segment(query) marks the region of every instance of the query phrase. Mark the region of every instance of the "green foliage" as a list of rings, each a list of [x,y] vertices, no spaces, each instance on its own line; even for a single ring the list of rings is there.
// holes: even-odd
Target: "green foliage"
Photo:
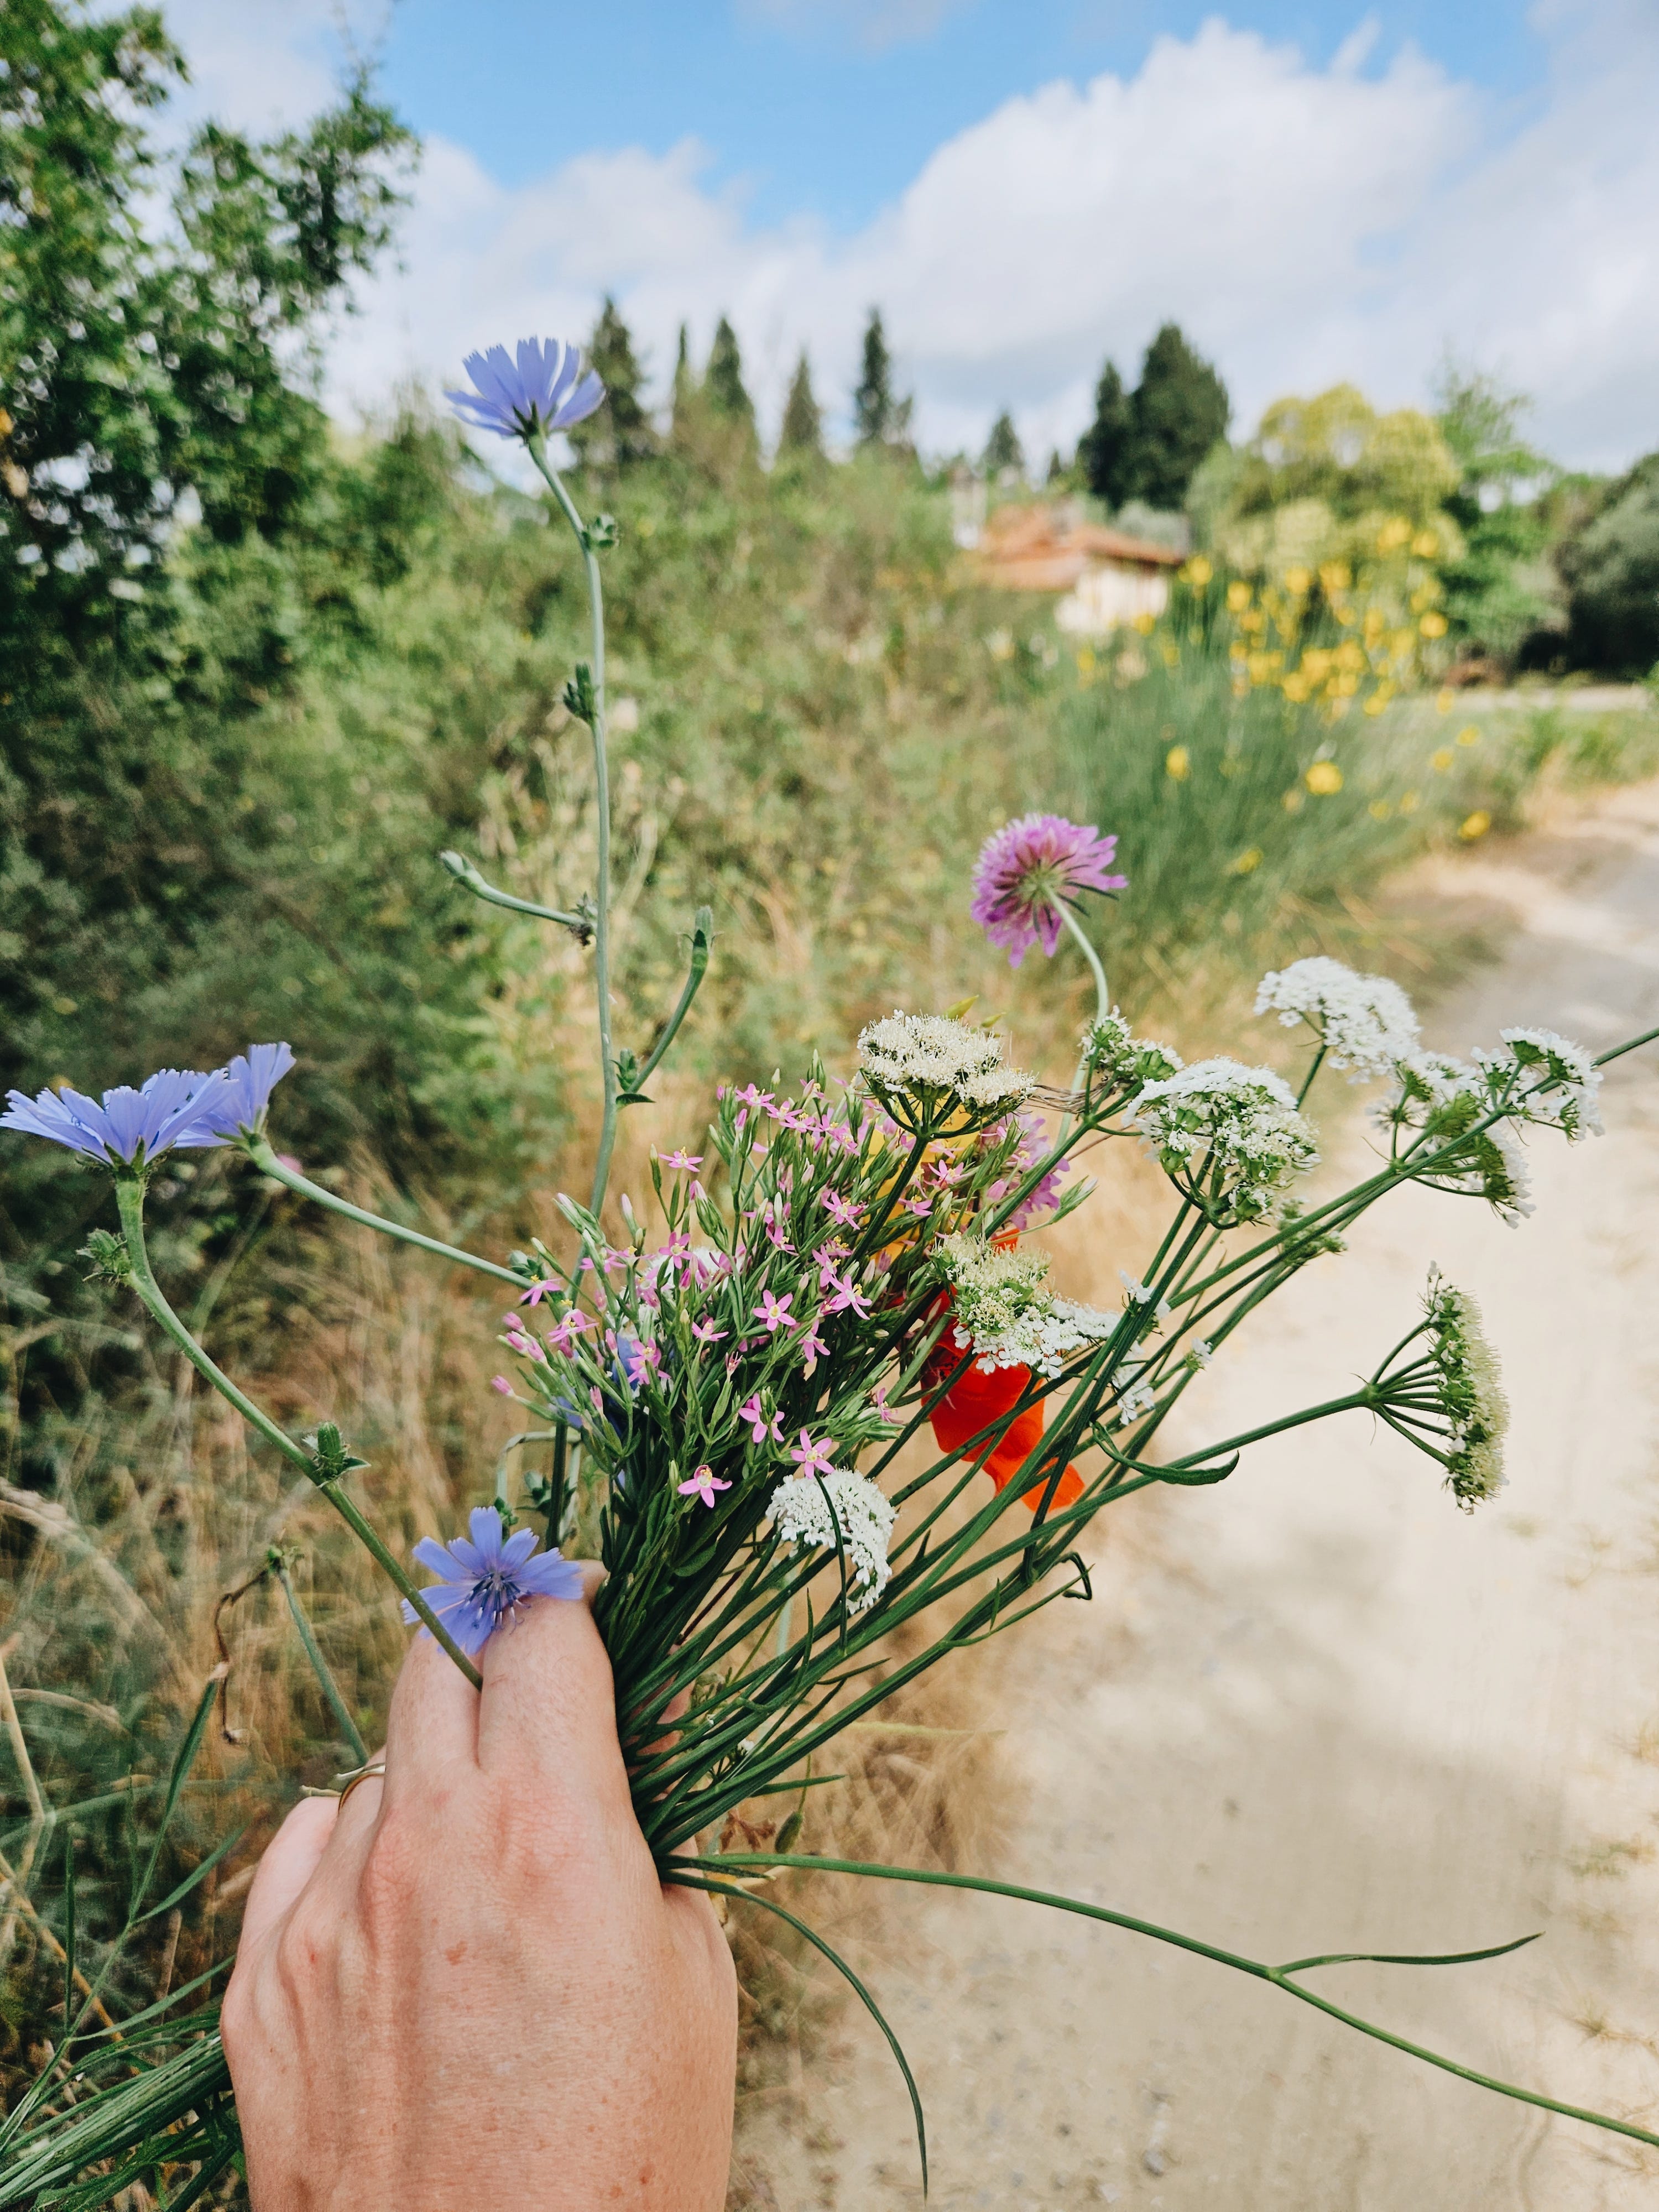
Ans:
[[[1199,465],[1224,436],[1231,409],[1225,387],[1214,368],[1195,352],[1176,324],[1162,325],[1144,356],[1140,382],[1129,395],[1113,362],[1105,362],[1097,390],[1094,421],[1080,444],[1079,456],[1089,489],[1114,507],[1135,499],[1162,511],[1179,510]]]
[[[1578,665],[1627,676],[1644,676],[1659,663],[1659,453],[1648,455],[1608,489],[1599,511],[1562,549],[1559,564],[1570,592],[1569,653]]]
[[[813,392],[807,353],[803,347],[789,389],[781,428],[779,453],[800,457],[823,457],[822,412]]]
[[[1024,467],[1024,455],[1012,415],[1005,409],[994,423],[983,453],[981,465],[987,475],[994,479],[1006,471],[1023,477]]]
[[[607,293],[586,349],[588,364],[603,380],[606,396],[597,411],[569,432],[571,443],[586,465],[599,469],[628,467],[656,451],[657,439],[641,399],[643,374],[635,352],[633,338],[612,297]]]
[[[857,443],[864,447],[904,447],[908,446],[912,402],[908,398],[899,399],[893,389],[891,357],[887,345],[880,309],[872,307],[863,340],[860,377],[853,396],[854,428]]]
[[[1469,647],[1507,663],[1513,660],[1528,638],[1559,618],[1550,595],[1547,520],[1540,494],[1557,471],[1520,435],[1519,422],[1528,402],[1488,377],[1448,366],[1439,381],[1436,421],[1459,471],[1459,481],[1443,502],[1462,539],[1462,552],[1441,564],[1445,611],[1455,636]]]
[[[753,428],[753,404],[743,382],[740,351],[736,334],[727,318],[723,313],[717,322],[702,387],[710,406],[721,416]]]

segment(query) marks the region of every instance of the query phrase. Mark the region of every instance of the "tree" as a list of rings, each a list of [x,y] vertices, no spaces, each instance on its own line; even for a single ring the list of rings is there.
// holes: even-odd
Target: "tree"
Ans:
[[[1024,455],[1012,415],[1007,410],[1003,410],[994,424],[982,455],[982,466],[988,477],[996,479],[1010,471],[1016,476],[1024,476]]]
[[[687,427],[688,410],[700,393],[700,386],[690,361],[688,325],[682,320],[678,331],[676,357],[671,393],[671,424],[673,434],[683,434]]]
[[[1078,460],[1089,491],[1115,508],[1130,495],[1126,467],[1133,435],[1130,404],[1116,365],[1109,358],[1104,364],[1096,390],[1094,422],[1079,443]]]
[[[791,383],[781,429],[779,453],[806,457],[823,455],[822,413],[812,390],[807,352],[803,348]]]
[[[599,410],[571,431],[571,441],[586,464],[601,467],[626,467],[655,453],[658,442],[640,396],[644,375],[635,352],[632,337],[611,296],[606,294],[587,348],[588,363],[605,382],[607,397]]]
[[[1442,565],[1445,612],[1462,643],[1509,661],[1514,659],[1529,637],[1543,629],[1559,627],[1560,611],[1546,595],[1549,526],[1542,495],[1560,475],[1553,465],[1526,443],[1518,427],[1529,402],[1483,374],[1464,370],[1448,360],[1437,376],[1436,422],[1460,477],[1443,503],[1462,534],[1463,551]]]
[[[1124,496],[1139,498],[1158,509],[1179,509],[1195,471],[1212,448],[1224,437],[1231,415],[1230,396],[1216,369],[1194,350],[1176,325],[1166,322],[1147,348],[1139,382],[1131,401],[1132,434]]]
[[[892,365],[879,307],[872,308],[863,342],[860,380],[854,392],[854,416],[857,443],[863,447],[908,447],[912,400],[896,398],[892,389]]]
[[[717,324],[704,378],[704,392],[714,413],[753,429],[753,405],[743,381],[741,358],[738,338],[729,319],[722,313]]]
[[[1568,653],[1580,665],[1625,676],[1644,676],[1659,666],[1659,452],[1644,457],[1608,489],[1598,513],[1562,550],[1559,563],[1570,590]]]

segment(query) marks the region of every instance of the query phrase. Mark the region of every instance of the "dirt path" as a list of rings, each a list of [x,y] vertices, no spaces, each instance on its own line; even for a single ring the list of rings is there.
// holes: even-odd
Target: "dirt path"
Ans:
[[[1058,1607],[1008,1640],[987,1682],[986,1725],[1006,1729],[998,1771],[1007,1822],[993,1872],[1106,1903],[1267,1959],[1353,1948],[1455,1950],[1542,1928],[1546,1941],[1498,1964],[1429,1973],[1376,1967],[1327,1970],[1317,1984],[1334,1999],[1490,2072],[1659,2124],[1659,1055],[1623,1061],[1607,1085],[1607,1138],[1576,1147],[1535,1140],[1536,1217],[1514,1233],[1472,1203],[1407,1193],[1278,1300],[1270,1330],[1210,1373],[1200,1441],[1343,1388],[1410,1324],[1430,1257],[1485,1305],[1516,1411],[1508,1492],[1474,1517],[1455,1511],[1429,1464],[1355,1419],[1261,1447],[1220,1487],[1127,1502],[1100,1542],[1096,1605]],[[1617,2212],[1659,2202],[1659,2157],[1440,2076],[1226,1971],[1135,1938],[994,1900],[950,1899],[904,1916],[903,1934],[854,1948],[908,2050],[930,2110],[937,2206],[1162,2208],[1162,2212]],[[1547,1023],[1599,1047],[1659,1020],[1659,786],[1618,795],[1563,832],[1457,865],[1461,884],[1516,911],[1508,953],[1428,1022],[1431,1042],[1463,1050],[1514,1020]],[[850,2014],[810,2083],[805,2134],[754,2147],[781,2212],[817,2204],[848,2212],[921,2201],[904,2096],[873,2032]]]

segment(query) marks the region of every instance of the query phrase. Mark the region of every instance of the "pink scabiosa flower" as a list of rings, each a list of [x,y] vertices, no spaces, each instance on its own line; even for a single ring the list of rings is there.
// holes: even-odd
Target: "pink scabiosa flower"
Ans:
[[[499,1514],[492,1507],[479,1507],[470,1515],[471,1541],[459,1537],[445,1546],[424,1538],[413,1547],[413,1557],[443,1579],[423,1592],[433,1611],[468,1656],[474,1658],[491,1635],[522,1606],[540,1596],[576,1601],[583,1594],[580,1566],[562,1558],[556,1549],[532,1558],[538,1540],[534,1530],[525,1528],[506,1536]],[[412,1625],[418,1617],[405,1600],[403,1617]]]
[[[994,944],[1008,949],[1011,965],[1018,967],[1032,945],[1040,944],[1046,956],[1053,957],[1063,924],[1061,902],[1074,904],[1082,891],[1109,892],[1127,887],[1127,878],[1108,872],[1115,854],[1116,837],[1054,815],[1033,813],[1010,822],[985,842],[975,866],[971,914]]]

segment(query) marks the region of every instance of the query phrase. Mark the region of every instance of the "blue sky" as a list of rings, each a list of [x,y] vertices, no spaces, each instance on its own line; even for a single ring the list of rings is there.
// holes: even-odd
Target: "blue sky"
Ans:
[[[341,6],[425,149],[397,269],[372,284],[331,352],[330,398],[343,416],[383,408],[398,382],[454,383],[464,352],[531,332],[581,337],[607,290],[617,297],[660,379],[683,319],[701,349],[722,311],[733,319],[764,427],[805,346],[833,422],[844,415],[865,315],[878,301],[930,450],[975,450],[1005,405],[1036,458],[1076,439],[1108,354],[1131,375],[1158,325],[1174,318],[1223,371],[1245,434],[1273,398],[1353,380],[1380,406],[1426,404],[1448,353],[1534,396],[1533,434],[1569,464],[1613,468],[1659,445],[1659,12],[1655,0],[1385,0],[1373,8],[1321,0],[163,0],[197,80],[191,106],[254,127],[299,119],[330,96]]]
[[[934,148],[1015,95],[1058,79],[1137,71],[1156,36],[1188,38],[1212,15],[1291,43],[1322,65],[1364,26],[1375,27],[1369,69],[1378,71],[1408,41],[1459,76],[1520,102],[1545,78],[1548,49],[1516,0],[1405,0],[1370,9],[1338,0],[1251,0],[1230,8],[1143,0],[980,0],[836,5],[836,1],[610,0],[602,8],[562,0],[398,0],[384,47],[386,86],[415,125],[485,152],[501,182],[519,185],[574,154],[636,143],[660,155],[690,134],[709,149],[711,183],[740,185],[751,221],[770,224],[812,215],[844,236],[868,222],[906,186]]]

